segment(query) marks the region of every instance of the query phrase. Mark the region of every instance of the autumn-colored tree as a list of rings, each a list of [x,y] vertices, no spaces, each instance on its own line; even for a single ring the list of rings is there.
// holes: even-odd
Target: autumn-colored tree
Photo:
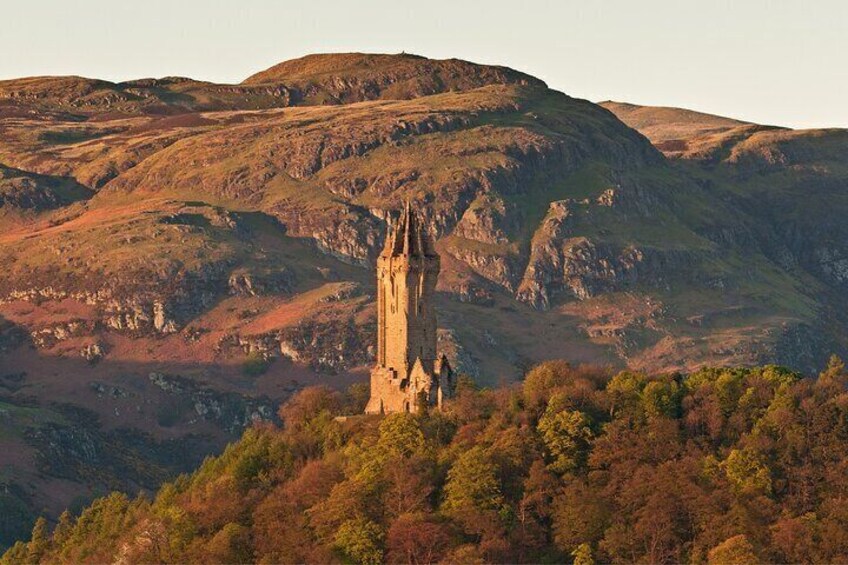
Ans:
[[[554,539],[557,545],[564,553],[570,553],[583,543],[596,543],[602,539],[604,532],[608,525],[607,520],[607,505],[600,494],[581,480],[573,480],[553,499],[552,510]]]
[[[410,513],[399,516],[392,524],[388,531],[386,540],[387,554],[387,562],[392,563],[406,563],[411,565],[426,564],[440,562],[445,556],[451,545],[452,537],[449,526],[445,522],[434,515],[423,513]]]
[[[590,544],[583,543],[578,546],[571,554],[573,558],[573,565],[594,565],[595,562],[592,554],[592,550]]]
[[[39,563],[45,555],[50,545],[50,538],[47,523],[45,517],[39,517],[36,521],[32,531],[32,536],[27,548],[26,563]]]
[[[383,472],[383,476],[386,482],[382,497],[382,505],[388,515],[393,518],[403,515],[419,513],[429,510],[431,505],[430,498],[434,491],[434,478],[435,472],[433,460],[420,456],[411,458],[397,458],[389,461]]]
[[[757,565],[760,561],[755,554],[753,547],[745,535],[742,534],[731,537],[709,551],[708,558],[709,565]]]
[[[208,562],[219,563],[247,563],[253,561],[253,553],[250,541],[250,532],[248,528],[242,525],[230,522],[226,524],[212,536],[210,540],[204,544],[203,552]]]

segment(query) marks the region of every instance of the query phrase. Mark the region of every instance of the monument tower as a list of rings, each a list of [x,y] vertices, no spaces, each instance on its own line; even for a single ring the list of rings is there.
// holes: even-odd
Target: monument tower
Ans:
[[[377,357],[375,366],[371,372],[371,395],[366,409],[367,413],[411,412],[419,408],[441,407],[443,398],[450,395],[453,387],[453,375],[445,356],[438,357],[436,343],[436,317],[434,305],[435,288],[440,269],[440,259],[434,248],[433,243],[416,214],[407,203],[395,227],[390,226],[385,246],[377,260],[377,306],[378,310]]]

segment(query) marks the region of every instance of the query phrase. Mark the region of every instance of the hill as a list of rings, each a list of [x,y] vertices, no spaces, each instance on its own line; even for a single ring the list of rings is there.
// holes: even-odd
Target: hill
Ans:
[[[208,458],[198,470],[163,486],[154,497],[131,498],[118,492],[97,500],[77,516],[64,512],[54,528],[40,519],[27,543],[18,543],[0,559],[2,563],[106,562],[415,563],[452,562],[534,563],[547,562],[648,562],[652,563],[841,562],[848,558],[845,457],[848,439],[848,376],[836,358],[816,382],[777,366],[701,370],[686,377],[623,372],[614,375],[553,361],[532,369],[522,385],[481,391],[463,382],[447,413],[336,417],[361,411],[362,402],[321,386],[302,390],[279,410],[285,427],[263,426],[249,430],[218,457]]]
[[[720,127],[760,129],[719,143],[704,142],[705,153],[667,155],[609,110],[546,88],[543,82],[511,69],[403,55],[311,55],[274,67],[234,86],[173,77],[116,83],[75,77],[44,77],[0,82],[0,259],[0,397],[5,496],[3,508],[24,509],[25,521],[42,512],[55,516],[78,496],[82,501],[110,490],[155,489],[163,478],[197,465],[205,454],[220,449],[254,421],[274,421],[273,407],[306,386],[322,383],[341,388],[365,380],[375,344],[373,262],[390,216],[408,199],[427,217],[444,265],[438,289],[439,341],[458,370],[489,384],[520,379],[532,364],[553,357],[653,372],[776,362],[813,374],[831,353],[847,350],[844,202],[846,140],[843,130],[795,131],[725,123]],[[689,132],[699,140],[709,127],[697,126]]]

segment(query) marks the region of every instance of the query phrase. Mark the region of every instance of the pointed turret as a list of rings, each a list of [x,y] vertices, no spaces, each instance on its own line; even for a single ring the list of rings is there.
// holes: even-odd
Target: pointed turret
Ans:
[[[414,242],[415,221],[414,221],[410,206],[408,199],[406,202],[403,216],[404,220],[403,224],[404,228],[403,235],[403,255],[415,255],[413,242]]]
[[[390,215],[387,224],[387,232],[385,241],[381,256],[385,256],[387,257],[392,255],[394,250],[395,244],[396,230],[393,222]]]
[[[434,256],[434,247],[426,230],[417,214],[413,210],[411,204],[407,200],[395,225],[390,225],[389,232],[381,255],[386,256],[394,255],[417,256]]]

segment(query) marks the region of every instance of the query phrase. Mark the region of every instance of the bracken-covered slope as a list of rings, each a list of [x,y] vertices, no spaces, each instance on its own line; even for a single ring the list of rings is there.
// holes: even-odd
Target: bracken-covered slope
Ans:
[[[314,55],[274,67],[238,85],[218,85],[182,78],[147,79],[116,83],[65,76],[0,82],[0,369],[4,462],[11,471],[0,476],[16,508],[63,508],[84,484],[125,488],[153,487],[161,477],[195,461],[170,450],[175,440],[197,458],[252,421],[271,417],[273,405],[308,383],[346,384],[364,381],[375,343],[373,261],[391,215],[409,200],[426,215],[444,264],[439,286],[440,345],[460,370],[488,383],[520,378],[528,364],[547,358],[656,370],[689,370],[701,365],[775,361],[812,371],[833,351],[843,351],[848,256],[843,231],[846,137],[843,131],[797,132],[714,120],[673,134],[698,152],[670,152],[655,136],[663,119],[638,118],[647,138],[607,109],[548,89],[541,81],[509,69],[407,55]],[[124,451],[111,448],[129,433]]]

